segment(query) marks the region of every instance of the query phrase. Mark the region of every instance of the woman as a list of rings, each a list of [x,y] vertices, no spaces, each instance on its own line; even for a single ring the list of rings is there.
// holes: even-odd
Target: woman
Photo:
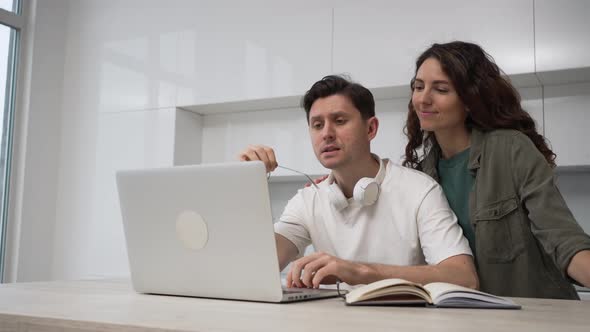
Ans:
[[[423,171],[439,181],[473,251],[478,269],[481,290],[503,296],[579,299],[571,281],[590,286],[590,238],[578,225],[554,183],[553,172],[555,156],[535,127],[534,121],[521,106],[519,95],[513,86],[502,76],[498,67],[479,45],[462,42],[452,42],[445,44],[434,44],[418,57],[416,64],[416,74],[411,84],[412,94],[405,131],[409,141],[406,147],[404,165]]]

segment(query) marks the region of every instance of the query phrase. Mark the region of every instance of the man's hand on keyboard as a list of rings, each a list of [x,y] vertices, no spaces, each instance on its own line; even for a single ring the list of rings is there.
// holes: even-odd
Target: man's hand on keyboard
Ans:
[[[364,283],[367,275],[370,271],[370,267],[364,264],[347,261],[322,252],[318,252],[299,259],[292,262],[290,271],[287,274],[287,287],[313,288],[317,288],[322,284],[333,284],[340,281],[353,285]]]

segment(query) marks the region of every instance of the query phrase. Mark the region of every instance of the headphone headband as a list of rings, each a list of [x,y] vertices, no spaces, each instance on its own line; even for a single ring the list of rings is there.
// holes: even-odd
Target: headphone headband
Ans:
[[[380,185],[383,181],[386,174],[386,165],[388,161],[389,163],[389,159],[382,159],[377,155],[373,153],[371,153],[371,155],[375,161],[376,160],[379,164],[379,168],[378,172],[374,178],[376,182]],[[335,180],[333,172],[330,172],[327,179],[326,180],[328,184],[332,184],[336,181]]]
[[[379,170],[374,178],[366,177],[359,179],[355,185],[353,192],[353,198],[363,206],[371,205],[375,203],[380,193],[380,186],[384,179],[386,172],[386,163],[388,159],[383,160],[375,154],[370,154],[374,159],[379,162]],[[347,207],[348,205],[348,200],[343,194],[341,189],[335,181],[334,176],[332,171],[327,179],[328,183],[328,187],[327,188],[330,199],[335,208],[339,211]]]

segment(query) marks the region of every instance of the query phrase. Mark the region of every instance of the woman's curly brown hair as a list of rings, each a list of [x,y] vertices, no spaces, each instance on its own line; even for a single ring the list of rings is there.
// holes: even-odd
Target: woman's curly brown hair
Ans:
[[[555,155],[545,141],[544,137],[537,132],[535,123],[529,114],[522,108],[520,95],[508,80],[501,76],[501,71],[490,56],[479,45],[458,41],[442,44],[434,44],[420,55],[416,62],[416,72],[425,60],[431,58],[438,60],[444,73],[448,76],[455,88],[460,99],[469,111],[465,124],[468,129],[475,128],[485,132],[497,129],[512,129],[520,131],[529,137],[551,166],[555,167]],[[438,144],[433,134],[421,129],[417,115],[410,100],[408,104],[408,114],[404,132],[408,138],[403,165],[409,167],[419,169],[421,160],[427,151]],[[411,89],[414,89],[414,78],[411,83]],[[417,152],[422,146],[422,153]]]

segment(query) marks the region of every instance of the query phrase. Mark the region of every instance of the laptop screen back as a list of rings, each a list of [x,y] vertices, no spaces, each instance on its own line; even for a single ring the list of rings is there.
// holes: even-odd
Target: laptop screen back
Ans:
[[[186,166],[143,170],[123,171],[117,172],[117,182],[133,285],[137,292],[263,301],[280,301],[282,295],[265,168],[261,162],[237,162],[233,163]]]

